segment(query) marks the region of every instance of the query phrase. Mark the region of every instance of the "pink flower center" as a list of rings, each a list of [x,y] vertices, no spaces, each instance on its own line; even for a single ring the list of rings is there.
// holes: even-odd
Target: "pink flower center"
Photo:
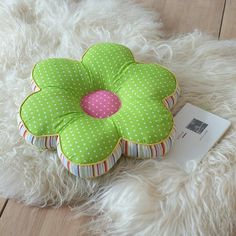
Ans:
[[[109,117],[118,111],[121,105],[121,102],[117,95],[109,91],[105,90],[98,90],[92,92],[88,94],[83,97],[80,104],[84,112],[93,117],[98,118],[100,119]]]

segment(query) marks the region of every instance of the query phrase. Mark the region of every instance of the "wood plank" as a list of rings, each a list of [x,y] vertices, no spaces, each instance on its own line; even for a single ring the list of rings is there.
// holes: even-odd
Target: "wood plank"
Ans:
[[[0,211],[1,211],[6,201],[6,199],[1,197],[0,198]]]
[[[0,218],[2,216],[5,206],[7,202],[7,199],[0,197]]]
[[[220,37],[220,39],[236,39],[236,1],[234,0],[226,0],[226,2],[224,14],[221,30]]]
[[[221,23],[225,0],[197,0],[193,1],[185,0],[137,0],[145,5],[145,6],[156,9],[160,14],[162,20],[164,24],[164,28],[168,34],[182,33],[191,32],[195,29],[198,29],[202,31],[207,32],[217,37],[219,36],[220,26]]]
[[[48,236],[46,235],[55,236],[62,236],[67,235],[74,236],[81,235],[79,231],[78,226],[86,222],[86,218],[78,220],[79,219],[73,219],[73,214],[68,207],[64,207],[56,209],[54,208],[43,208],[43,209],[35,207],[26,206],[20,203],[10,200],[7,205],[0,221],[0,235],[4,235],[6,236],[10,235],[39,236]]]

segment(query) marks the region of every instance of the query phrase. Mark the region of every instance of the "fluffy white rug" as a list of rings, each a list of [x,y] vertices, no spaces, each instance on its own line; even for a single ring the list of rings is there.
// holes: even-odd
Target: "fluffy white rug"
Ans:
[[[236,72],[236,41],[219,41],[197,32],[172,38],[165,39],[157,13],[146,9],[132,1],[96,0],[77,1],[67,0],[54,1],[50,0],[3,0],[0,4],[0,163],[0,194],[5,197],[14,198],[29,204],[38,206],[70,204],[76,207],[77,216],[88,215],[95,217],[84,230],[106,235],[233,235],[236,219]],[[62,166],[54,152],[40,151],[24,142],[18,135],[16,120],[16,113],[21,102],[30,91],[30,75],[33,64],[42,58],[53,57],[67,57],[79,59],[87,46],[100,41],[110,41],[122,43],[131,48],[137,60],[160,63],[168,67],[176,74],[182,89],[182,95],[175,111],[188,101],[232,121],[232,125],[229,131],[224,137],[207,155],[199,166],[195,166],[187,173],[173,164],[154,160],[142,161],[122,159],[113,171],[103,177],[93,180],[84,180],[70,175]],[[81,200],[86,200],[83,206],[78,206]]]

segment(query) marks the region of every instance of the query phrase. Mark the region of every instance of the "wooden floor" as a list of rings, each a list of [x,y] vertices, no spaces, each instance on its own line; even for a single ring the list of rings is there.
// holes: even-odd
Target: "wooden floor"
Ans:
[[[166,29],[170,34],[175,33],[179,33],[190,32],[196,29],[211,33],[216,37],[220,39],[236,39],[236,0],[197,0],[193,1],[189,0],[137,0],[152,8],[156,9],[160,14]],[[52,209],[41,209],[34,207],[28,207],[14,201],[0,198],[0,235],[3,236],[37,236],[41,236],[80,235],[78,231],[78,224],[82,224],[83,222],[72,219],[72,214],[68,208]]]

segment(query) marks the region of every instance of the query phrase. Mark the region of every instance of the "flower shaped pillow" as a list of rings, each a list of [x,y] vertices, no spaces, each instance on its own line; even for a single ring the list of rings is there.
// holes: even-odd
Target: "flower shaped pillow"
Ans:
[[[20,108],[18,120],[20,133],[27,141],[41,148],[56,149],[62,164],[74,175],[86,178],[99,176],[110,170],[122,155],[139,158],[154,158],[164,156],[171,147],[174,133],[174,127],[173,118],[170,110],[176,103],[179,93],[179,89],[174,75],[167,69],[157,64],[145,64],[136,62],[130,50],[124,46],[112,43],[101,43],[93,46],[87,50],[81,61],[55,58],[44,60],[35,65],[32,74],[32,87],[34,92],[26,98]]]

